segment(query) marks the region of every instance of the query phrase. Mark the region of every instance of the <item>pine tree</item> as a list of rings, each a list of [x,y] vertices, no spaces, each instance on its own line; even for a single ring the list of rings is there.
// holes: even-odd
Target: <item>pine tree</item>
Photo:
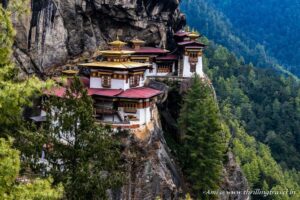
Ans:
[[[224,155],[225,139],[222,135],[222,130],[219,112],[212,92],[208,84],[202,82],[197,76],[193,80],[193,84],[185,97],[179,120],[181,130],[184,131],[183,135],[184,157],[182,158],[183,162],[183,169],[188,179],[192,186],[192,194],[201,199],[212,199],[216,197],[205,195],[205,192],[211,190],[217,190],[219,186],[222,168],[222,160]]]
[[[88,96],[79,79],[75,77],[70,87],[67,90],[64,99],[52,97],[45,105],[48,111],[47,120],[48,121],[43,134],[46,143],[52,147],[47,152],[47,157],[52,167],[50,173],[54,178],[56,182],[61,182],[64,184],[66,195],[68,199],[107,199],[107,189],[115,189],[121,186],[123,180],[122,163],[120,163],[120,151],[118,143],[113,139],[111,130],[96,124],[93,115],[93,103],[91,97]]]

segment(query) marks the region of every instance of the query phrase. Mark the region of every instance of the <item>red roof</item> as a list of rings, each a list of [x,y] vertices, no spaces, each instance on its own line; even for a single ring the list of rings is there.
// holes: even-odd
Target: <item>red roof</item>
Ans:
[[[143,99],[145,99],[153,97],[158,95],[162,93],[162,91],[157,90],[150,88],[143,87],[141,88],[135,88],[129,89],[118,95],[118,97],[123,98]]]
[[[96,95],[103,96],[112,97],[116,96],[124,91],[120,89],[97,89],[89,88],[88,91],[88,95],[93,96],[91,95]]]
[[[176,60],[179,58],[175,55],[165,55],[167,56],[157,57],[156,60]]]
[[[204,47],[208,45],[206,45],[197,41],[185,41],[183,42],[179,42],[178,45],[182,46],[186,46],[187,45],[192,46],[192,45]]]
[[[54,88],[44,91],[45,96],[46,95],[50,95],[60,97],[64,97],[66,92],[66,88],[62,87],[57,87],[55,88]]]
[[[141,99],[145,99],[153,97],[158,95],[162,93],[161,91],[150,88],[144,87],[137,88],[133,88],[123,91],[125,90],[119,89],[103,89],[89,88],[89,84],[87,84],[89,80],[88,78],[83,77],[79,78],[82,80],[83,84],[87,87],[88,95],[90,96],[95,95],[109,97],[126,98]],[[66,92],[66,87],[52,87],[54,88],[44,91],[45,96],[46,95],[59,97],[61,98],[65,96]]]

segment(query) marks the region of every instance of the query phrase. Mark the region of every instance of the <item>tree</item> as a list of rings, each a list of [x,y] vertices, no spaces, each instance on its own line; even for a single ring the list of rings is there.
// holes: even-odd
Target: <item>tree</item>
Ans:
[[[26,200],[41,199],[41,200],[45,199],[49,200],[60,199],[62,198],[63,190],[62,186],[60,185],[55,188],[51,188],[52,179],[43,180],[39,179],[32,180],[28,179],[28,183],[22,184],[24,183],[17,183],[16,180],[19,176],[20,164],[19,151],[12,148],[12,140],[6,140],[2,138],[0,140],[0,199],[8,200],[17,199],[28,199]]]
[[[120,151],[118,143],[114,140],[112,131],[108,128],[96,124],[93,115],[93,103],[91,97],[88,96],[87,92],[83,87],[79,79],[75,77],[73,82],[67,90],[63,99],[53,97],[45,104],[48,111],[47,120],[47,124],[42,132],[46,143],[51,147],[47,152],[47,158],[51,167],[50,174],[52,174],[56,182],[62,182],[65,188],[65,192],[68,199],[107,199],[107,190],[119,188],[122,184],[123,179],[122,164],[120,161]]]
[[[34,76],[29,78],[24,76],[22,80],[18,77],[18,69],[12,61],[12,47],[14,39],[15,33],[11,20],[11,14],[14,13],[14,14],[19,13],[25,2],[18,0],[10,1],[9,6],[5,10],[0,4],[0,89],[1,87],[0,96],[0,138],[8,135],[16,137],[21,123],[22,117],[22,113],[24,106],[31,104],[32,100],[32,96],[38,93],[41,89],[47,85]]]
[[[194,77],[192,86],[185,97],[183,106],[180,113],[179,122],[180,128],[183,132],[183,145],[184,157],[180,158],[183,160],[183,169],[190,183],[192,183],[192,193],[197,197],[203,199],[212,199],[213,197],[205,195],[204,192],[211,190],[218,190],[220,181],[222,169],[222,163],[225,147],[225,139],[222,134],[221,120],[217,105],[212,92],[207,82],[202,82],[198,77]]]

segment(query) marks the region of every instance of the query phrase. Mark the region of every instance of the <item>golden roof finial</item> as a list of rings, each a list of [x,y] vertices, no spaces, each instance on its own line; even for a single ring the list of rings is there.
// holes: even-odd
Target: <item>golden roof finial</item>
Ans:
[[[123,49],[121,48],[127,44],[127,43],[120,41],[118,34],[117,36],[117,40],[114,41],[109,43],[110,45],[120,50],[121,49]]]
[[[194,28],[193,28],[192,32],[188,35],[189,38],[193,40],[194,40],[200,37],[200,34],[197,32],[196,32]]]
[[[135,37],[134,39],[130,41],[131,43],[136,44],[143,44],[146,42],[137,38],[139,37]]]

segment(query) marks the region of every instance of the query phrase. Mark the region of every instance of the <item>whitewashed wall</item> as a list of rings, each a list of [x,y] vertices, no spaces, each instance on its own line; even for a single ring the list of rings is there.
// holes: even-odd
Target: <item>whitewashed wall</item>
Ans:
[[[183,61],[184,61],[183,64],[183,77],[191,77],[195,74],[190,71],[190,69],[191,67],[189,62],[189,58],[188,56],[184,56]],[[204,77],[203,66],[202,56],[200,56],[199,55],[198,60],[196,67],[196,72],[201,78]]]

